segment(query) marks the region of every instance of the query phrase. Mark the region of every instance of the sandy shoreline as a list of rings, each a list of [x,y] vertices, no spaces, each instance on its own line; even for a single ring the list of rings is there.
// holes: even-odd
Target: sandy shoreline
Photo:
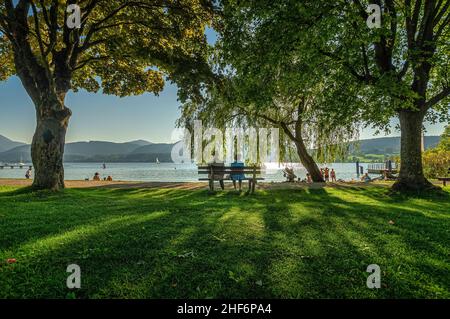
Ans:
[[[104,181],[93,181],[71,180],[66,180],[65,184],[67,188],[136,188],[177,188],[184,189],[182,188],[190,189],[194,188],[205,187],[206,183],[194,182],[150,182],[128,181],[114,181],[110,182]],[[5,186],[22,187],[31,186],[33,180],[19,179],[4,179],[0,178],[0,186]]]
[[[208,189],[208,182],[151,182],[129,181],[113,181],[111,182],[103,181],[66,180],[65,184],[67,188],[162,188],[185,189]],[[261,182],[263,183],[258,183],[257,188],[264,189],[283,189],[302,188],[307,187],[311,188],[334,187],[353,187],[376,186],[380,186],[382,187],[389,186],[393,183],[387,182],[374,182],[370,183],[356,182],[328,183],[317,183],[309,184],[294,182],[296,183],[289,183],[283,182],[275,183]],[[22,187],[31,186],[33,180],[19,179],[4,179],[0,178],[0,186]],[[227,189],[233,188],[232,183],[230,182],[225,183]],[[243,183],[243,190],[247,190],[247,183]]]

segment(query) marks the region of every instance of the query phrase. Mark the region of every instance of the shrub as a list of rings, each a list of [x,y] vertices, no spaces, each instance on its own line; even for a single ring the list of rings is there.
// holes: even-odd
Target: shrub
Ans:
[[[427,178],[431,178],[444,177],[448,175],[448,171],[450,167],[450,151],[442,148],[436,148],[434,149],[430,149],[423,153],[423,165],[424,173]]]

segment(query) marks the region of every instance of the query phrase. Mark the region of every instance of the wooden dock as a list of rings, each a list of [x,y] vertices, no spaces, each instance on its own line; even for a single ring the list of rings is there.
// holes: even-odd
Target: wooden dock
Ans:
[[[398,169],[396,168],[395,163],[392,163],[391,167],[386,167],[388,166],[384,163],[382,164],[369,164],[367,170],[369,174],[378,174],[382,175],[386,173],[390,175],[392,174],[396,174],[398,173]]]

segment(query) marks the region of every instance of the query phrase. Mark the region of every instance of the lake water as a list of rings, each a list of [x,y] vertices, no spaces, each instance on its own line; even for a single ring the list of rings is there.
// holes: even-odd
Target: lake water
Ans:
[[[161,163],[162,164],[150,163],[106,163],[106,169],[101,168],[103,163],[65,163],[65,176],[66,180],[84,180],[87,178],[92,179],[95,172],[99,172],[102,178],[111,175],[115,181],[145,181],[152,182],[156,181],[163,182],[192,182],[198,180],[197,168],[195,165],[185,164]],[[332,168],[336,171],[337,179],[342,179],[346,180],[357,179],[356,168],[355,163],[333,163],[319,166]],[[277,164],[268,164],[263,177],[268,181],[280,182],[285,180],[282,171],[282,167]],[[26,168],[21,169],[17,168],[13,169],[8,168],[0,169],[0,178],[24,178]],[[306,177],[306,170],[299,164],[294,164],[294,170],[297,176],[303,179]],[[360,163],[366,173],[368,165],[367,163]]]

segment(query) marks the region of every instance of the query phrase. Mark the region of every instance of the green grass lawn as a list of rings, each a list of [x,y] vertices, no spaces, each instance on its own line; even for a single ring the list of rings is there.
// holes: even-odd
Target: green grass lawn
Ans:
[[[0,187],[0,298],[270,298],[450,298],[450,190],[446,188],[446,194],[423,198],[389,197],[384,187],[354,187],[282,190],[261,190],[252,196],[239,195],[233,192],[220,192],[210,196],[203,190],[159,189],[69,189],[59,194],[43,192],[33,193],[12,187]],[[66,267],[73,262],[81,267],[81,289],[71,292],[66,286]],[[378,264],[381,268],[382,289],[367,289],[368,264]],[[7,258],[17,258],[17,263],[7,264]]]

